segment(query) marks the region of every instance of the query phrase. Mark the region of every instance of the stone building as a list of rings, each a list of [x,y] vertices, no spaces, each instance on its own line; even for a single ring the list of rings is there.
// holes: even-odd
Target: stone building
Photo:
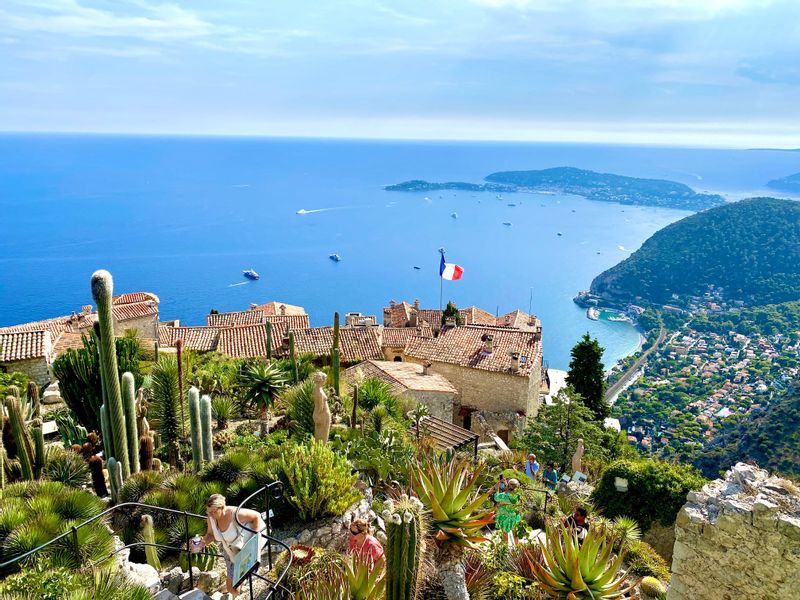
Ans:
[[[50,369],[54,356],[51,332],[47,330],[34,330],[9,333],[0,333],[0,371],[7,372],[21,372],[41,386],[47,384],[51,379],[51,373]]]
[[[522,330],[492,326],[447,327],[435,338],[415,337],[409,340],[403,354],[403,360],[423,364],[429,364],[432,371],[445,377],[458,391],[455,423],[484,437],[493,432],[504,441],[521,434],[528,418],[535,418],[538,412],[542,377],[542,351],[540,330]]]
[[[385,360],[390,361],[402,361],[405,348],[409,340],[415,337],[433,338],[433,331],[427,323],[418,327],[381,327],[380,331],[381,335],[381,346]]]
[[[415,300],[413,304],[402,302],[398,303],[392,300],[383,310],[384,326],[388,327],[397,328],[427,326],[431,328],[434,333],[438,333],[442,326],[443,311],[439,309],[421,309],[419,300]],[[541,323],[534,315],[530,315],[519,310],[515,310],[501,316],[497,316],[475,306],[459,309],[462,325],[484,325],[528,330],[541,332]]]
[[[739,462],[726,473],[725,479],[716,480],[703,487],[702,491],[688,493],[688,501],[678,515],[675,527],[676,540],[673,551],[672,573],[667,600],[692,600],[699,599],[732,600],[743,598],[757,600],[800,599],[800,490],[791,482],[769,474],[764,470]]]
[[[424,404],[429,410],[431,415],[448,422],[452,423],[458,390],[444,377],[418,363],[374,360],[368,360],[345,370],[345,379],[350,386],[361,379],[373,377],[382,380],[391,386],[393,393],[415,399],[419,403]]]

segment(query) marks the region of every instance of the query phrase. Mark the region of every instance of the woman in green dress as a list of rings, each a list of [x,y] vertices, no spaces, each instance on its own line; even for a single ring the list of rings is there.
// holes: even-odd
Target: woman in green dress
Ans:
[[[494,500],[496,503],[496,514],[495,521],[498,528],[503,532],[505,541],[512,546],[514,541],[513,532],[514,528],[521,522],[522,518],[515,506],[519,503],[520,499],[519,494],[515,493],[519,485],[519,480],[512,478],[507,481],[506,489],[499,491],[494,494]]]

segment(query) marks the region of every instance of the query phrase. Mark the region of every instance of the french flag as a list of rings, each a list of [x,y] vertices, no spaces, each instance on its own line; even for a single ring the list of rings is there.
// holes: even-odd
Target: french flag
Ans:
[[[440,276],[442,279],[454,281],[460,279],[464,271],[462,267],[453,263],[446,263],[444,255],[442,252],[440,266]]]

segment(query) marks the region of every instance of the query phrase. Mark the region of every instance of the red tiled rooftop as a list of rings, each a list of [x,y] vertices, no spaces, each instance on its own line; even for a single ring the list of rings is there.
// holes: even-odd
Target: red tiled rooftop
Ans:
[[[263,357],[267,356],[266,327],[262,325],[247,325],[220,329],[217,347],[217,351],[232,357],[244,358]],[[286,331],[286,326],[280,323],[272,324],[271,338],[273,355],[280,354],[282,340]]]
[[[208,351],[216,349],[220,330],[218,327],[179,327],[159,326],[159,345],[167,347],[174,347],[177,341],[181,340],[184,349],[190,349],[198,351]]]
[[[262,312],[258,310],[246,310],[244,311],[230,312],[211,314],[207,315],[207,325],[213,327],[227,327],[241,325],[252,325],[264,323],[264,316]]]
[[[279,315],[283,314],[290,315],[305,315],[307,311],[302,307],[274,301],[252,307],[253,310],[258,310],[267,315]]]
[[[404,350],[405,354],[414,358],[427,361],[435,361],[473,368],[525,376],[530,375],[533,367],[541,361],[541,344],[538,334],[531,331],[483,326],[464,326],[447,329],[437,338],[429,339],[417,337],[411,339]],[[511,352],[520,352],[520,369],[515,372],[511,371]],[[483,351],[485,343],[482,337],[488,334],[493,335],[493,350],[490,355]]]
[[[125,293],[118,295],[112,296],[112,305],[119,305],[143,302],[152,301],[157,304],[160,303],[158,296],[149,292],[136,292],[132,293]]]
[[[305,329],[310,327],[309,318],[307,314],[265,315],[264,316],[265,321],[272,323],[273,325],[278,324],[293,330]]]
[[[50,332],[45,330],[37,330],[35,331],[22,331],[10,333],[0,333],[0,362],[8,362],[46,357],[52,351]]]
[[[434,337],[430,325],[426,324],[420,327],[383,327],[381,333],[381,343],[382,347],[399,348],[404,348],[407,342],[413,337]]]
[[[57,339],[53,347],[54,354],[59,355],[69,349],[80,349],[84,347],[83,342],[84,333],[65,331]]]
[[[340,336],[341,361],[350,363],[370,359],[379,359],[383,357],[377,328],[341,328]],[[330,355],[333,342],[333,327],[328,327],[314,328],[294,330],[295,346],[297,354],[308,353],[318,356]]]

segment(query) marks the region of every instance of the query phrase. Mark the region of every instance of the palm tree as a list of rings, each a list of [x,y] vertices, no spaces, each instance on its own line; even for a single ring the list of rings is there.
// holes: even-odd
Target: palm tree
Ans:
[[[274,364],[268,363],[256,362],[246,366],[242,373],[240,382],[245,390],[244,399],[259,407],[261,420],[266,422],[268,409],[272,406],[277,395],[288,383],[284,372]]]

